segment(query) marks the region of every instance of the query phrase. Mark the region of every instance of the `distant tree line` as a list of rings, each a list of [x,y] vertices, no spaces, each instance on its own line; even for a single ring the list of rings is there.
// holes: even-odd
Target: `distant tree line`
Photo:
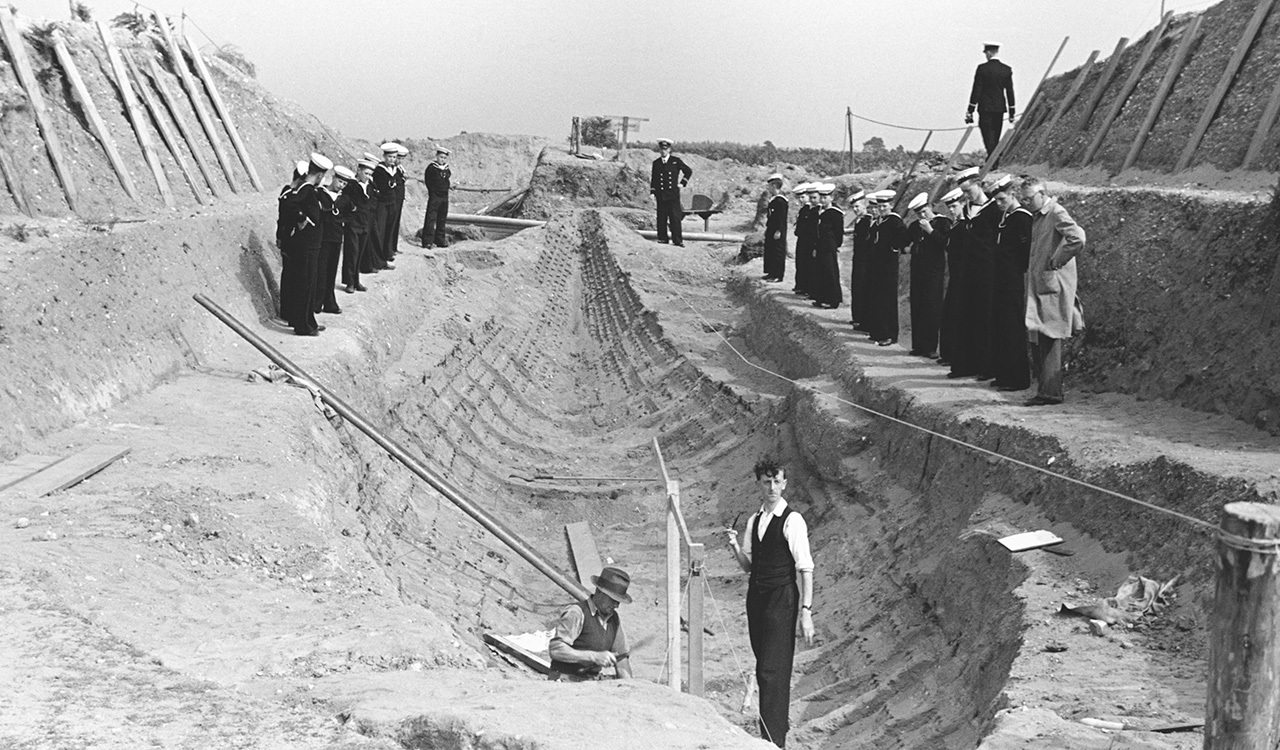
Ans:
[[[917,153],[899,145],[891,149],[886,149],[882,139],[875,137],[863,144],[863,149],[853,153],[853,169],[849,169],[849,155],[847,151],[805,147],[795,148],[779,148],[769,141],[757,145],[722,141],[679,142],[673,143],[673,150],[678,153],[698,155],[710,159],[730,159],[752,166],[767,166],[785,163],[800,167],[812,174],[830,176],[854,172],[867,172],[881,170],[906,170]],[[949,154],[926,150],[922,158],[920,167],[944,164]],[[959,161],[978,163],[981,153],[963,154]],[[656,143],[636,142],[633,147],[656,150]]]

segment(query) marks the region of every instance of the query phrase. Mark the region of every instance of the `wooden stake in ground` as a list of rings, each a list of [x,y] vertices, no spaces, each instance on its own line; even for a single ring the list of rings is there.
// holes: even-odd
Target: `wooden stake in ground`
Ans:
[[[1218,112],[1249,50],[1274,4],[1276,0],[1260,0],[1228,63],[1221,79],[1210,95],[1202,115],[1184,149],[1174,171],[1182,171],[1189,166],[1204,136]]]
[[[1099,150],[1111,126],[1122,110],[1128,99],[1140,81],[1173,16],[1171,10],[1163,17],[1161,22],[1151,34],[1147,44],[1124,85],[1118,94],[1102,123],[1096,128],[1095,137],[1086,151],[1081,163],[1082,166],[1088,165]]]
[[[1013,137],[1006,148],[1007,152],[1011,153],[1019,145],[1033,126],[1032,114],[1042,108],[1042,88],[1069,41],[1070,37],[1066,36],[1063,40],[1050,62],[1028,101],[1028,106],[1024,111],[1023,117],[1014,129]]]
[[[1239,501],[1223,507],[1218,546],[1218,573],[1209,647],[1209,677],[1204,746],[1207,750],[1251,750],[1255,748],[1275,748],[1280,741],[1280,649],[1275,638],[1280,627],[1280,506]]]
[[[185,34],[183,38],[191,55],[198,75],[202,80],[217,113],[227,131],[231,141],[255,189],[261,193],[263,186],[237,129],[230,118],[230,114],[222,99],[208,68],[199,51],[189,34]]]
[[[34,74],[21,37],[17,31],[12,10],[0,8],[0,33],[8,50],[17,77],[27,95],[55,172],[62,186],[67,203],[72,212],[78,211],[78,200],[76,190],[67,165],[60,140],[54,128],[37,80]]]
[[[201,205],[207,204],[206,192],[203,186],[198,184],[188,167],[177,138],[164,118],[164,112],[151,94],[146,80],[137,69],[131,55],[125,54],[121,56],[131,78],[134,86],[167,148],[172,155],[194,196]]]
[[[186,143],[191,154],[206,183],[215,197],[221,198],[226,195],[221,183],[213,174],[212,169],[198,147],[198,143],[180,111],[175,98],[164,80],[163,73],[154,57],[147,55],[147,60],[150,75],[162,100],[169,111],[182,138]]]
[[[1078,96],[1097,58],[1100,54],[1100,50],[1094,50],[1082,67],[1064,99],[1060,101],[1056,111],[1048,122],[1041,130],[1041,136],[1036,146],[1030,153],[1026,161],[1030,164],[1034,164],[1048,142],[1051,134],[1061,118]]]
[[[1094,90],[1082,111],[1083,115],[1077,127],[1080,132],[1086,131],[1093,114],[1112,79],[1118,67],[1123,52],[1129,40],[1127,37],[1121,37],[1118,42],[1104,69]]]
[[[975,126],[971,125],[966,128],[946,164],[942,175],[938,178],[930,192],[930,203],[937,201],[939,197],[941,189],[950,175],[956,160],[966,142],[974,130]]]
[[[1135,162],[1156,122],[1166,100],[1179,74],[1185,65],[1193,42],[1199,32],[1204,15],[1200,13],[1184,31],[1184,36],[1160,86],[1120,170],[1128,170]]]
[[[214,152],[216,158],[232,191],[236,193],[240,192],[232,166],[205,106],[200,92],[195,85],[189,72],[181,51],[168,24],[168,20],[157,10],[154,15],[175,72],[187,94],[199,122]]]
[[[126,114],[129,119],[162,198],[169,208],[175,207],[176,203],[154,147],[150,133],[138,110],[138,105],[124,64],[110,28],[106,22],[99,20],[97,24]]]
[[[1254,135],[1242,166],[1247,169],[1254,167],[1261,154],[1268,135],[1274,127],[1276,122],[1280,117],[1280,79],[1278,79]]]
[[[898,190],[894,202],[895,209],[904,196],[910,185],[910,181],[915,169],[922,157],[933,134],[934,130],[929,130],[926,135],[920,149],[916,154],[908,169],[904,174],[902,184]]]
[[[0,142],[0,169],[7,184],[10,192],[19,211],[28,216],[34,216],[26,190],[20,176],[9,155],[9,148],[7,143]]]

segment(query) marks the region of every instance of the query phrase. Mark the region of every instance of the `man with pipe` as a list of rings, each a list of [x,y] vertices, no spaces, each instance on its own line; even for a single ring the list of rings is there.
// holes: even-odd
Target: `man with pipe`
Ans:
[[[759,724],[762,737],[784,748],[789,725],[790,681],[794,658],[797,614],[802,634],[808,644],[813,643],[812,601],[814,564],[811,556],[806,523],[801,515],[790,508],[782,495],[787,485],[785,469],[776,459],[766,457],[758,461],[753,469],[759,489],[763,496],[760,509],[749,517],[741,545],[735,528],[725,530],[732,553],[742,569],[750,574],[746,604],[751,645],[756,658],[756,676],[759,689]]]
[[[629,603],[633,600],[627,592],[631,577],[623,570],[616,567],[604,567],[598,576],[590,577],[597,590],[589,597],[565,608],[557,622],[549,648],[553,680],[584,681],[601,679],[604,667],[614,667],[618,679],[632,678],[627,641],[617,609],[620,603]]]

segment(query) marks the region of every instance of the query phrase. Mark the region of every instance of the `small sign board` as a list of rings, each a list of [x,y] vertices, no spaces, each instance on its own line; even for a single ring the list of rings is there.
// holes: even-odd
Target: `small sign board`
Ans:
[[[1021,552],[1060,544],[1065,540],[1046,530],[1039,530],[1016,534],[1001,538],[997,541],[1011,552]]]

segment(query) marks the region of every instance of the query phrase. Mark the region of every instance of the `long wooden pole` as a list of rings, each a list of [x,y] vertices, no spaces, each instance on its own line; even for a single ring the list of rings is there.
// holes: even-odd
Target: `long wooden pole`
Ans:
[[[105,21],[99,20],[97,26],[106,50],[113,76],[127,117],[132,127],[162,199],[169,208],[175,207],[176,203],[155,149],[150,133],[141,114],[124,64],[110,27]]]
[[[186,93],[198,120],[212,148],[232,192],[240,192],[232,166],[205,106],[200,92],[195,85],[189,72],[181,51],[176,42],[167,20],[159,11],[155,11],[154,15],[173,66]]]
[[[52,43],[55,55],[69,82],[74,96],[88,120],[91,127],[102,146],[122,186],[131,199],[136,202],[140,201],[140,197],[125,164],[116,147],[113,136],[101,116],[80,74],[72,56],[60,32],[54,31],[52,35]]]
[[[34,216],[26,190],[20,175],[8,154],[9,148],[7,143],[0,142],[0,169],[8,186],[10,192],[19,211],[28,216]]]
[[[1082,110],[1083,114],[1077,126],[1079,133],[1087,130],[1090,121],[1106,90],[1114,76],[1120,62],[1122,55],[1129,40],[1127,37],[1120,37],[1116,47],[1109,59],[1086,105]]]
[[[1119,115],[1130,96],[1144,75],[1148,64],[1160,42],[1173,16],[1173,12],[1168,12],[1157,27],[1151,34],[1147,44],[1125,83],[1118,93],[1102,123],[1096,128],[1094,138],[1081,160],[1081,165],[1088,165],[1099,150],[1107,135],[1111,126]]]
[[[704,634],[704,570],[705,546],[701,543],[688,544],[689,562],[689,577],[688,581],[689,601],[689,614],[688,618],[689,634],[688,665],[688,692],[700,697],[705,695],[705,688],[703,658]]]
[[[263,186],[243,141],[231,118],[230,113],[223,100],[212,76],[196,45],[188,34],[184,34],[183,38],[194,63],[197,74],[201,79],[209,95],[211,101],[228,134],[233,146],[249,177],[252,184],[257,191],[262,192]]]
[[[895,209],[905,195],[910,186],[910,181],[918,164],[921,160],[934,131],[930,129],[926,134],[921,147],[915,156],[908,169],[903,176],[901,185],[897,192],[894,202]]]
[[[5,8],[0,10],[0,33],[9,52],[16,75],[29,100],[52,164],[63,190],[68,205],[72,212],[78,211],[78,196],[63,151],[60,139],[55,130],[38,82],[35,77],[21,37],[17,31],[12,10]]]
[[[949,158],[946,163],[943,173],[939,176],[930,192],[930,204],[938,199],[941,189],[950,175],[957,159],[963,147],[974,130],[974,126],[971,125],[966,128]]]
[[[847,136],[849,144],[848,159],[848,172],[851,173],[854,171],[854,141],[853,120],[851,107],[847,107],[846,114],[846,124]]]
[[[1136,161],[1150,133],[1154,127],[1165,102],[1174,84],[1185,65],[1193,42],[1199,32],[1204,16],[1200,13],[1188,26],[1184,31],[1184,36],[1170,64],[1135,138],[1121,167],[1121,171],[1128,170]]]
[[[1268,136],[1280,117],[1280,79],[1278,79],[1256,129],[1242,166],[1247,169],[1253,168],[1260,157]]]
[[[201,174],[215,197],[221,198],[226,195],[221,181],[215,177],[210,166],[200,150],[198,142],[182,114],[175,97],[164,80],[163,73],[154,57],[147,55],[146,57],[151,77],[162,100],[169,111],[182,138],[186,143]]]
[[[1041,130],[1041,136],[1036,146],[1027,157],[1027,163],[1034,164],[1048,142],[1052,132],[1062,117],[1078,96],[1096,60],[1100,54],[1100,50],[1093,50],[1069,89],[1067,96],[1060,101],[1056,110],[1049,121]]]
[[[680,615],[681,608],[680,583],[681,574],[680,565],[680,550],[681,542],[675,505],[678,501],[678,481],[667,481],[667,490],[670,506],[667,515],[667,571],[666,580],[667,586],[668,686],[677,691],[681,691],[681,638]]]
[[[1217,85],[1210,95],[1204,110],[1175,167],[1175,171],[1182,171],[1188,167],[1200,145],[1205,134],[1216,116],[1252,45],[1276,0],[1260,0],[1232,55],[1222,76]]]
[[[1040,97],[1042,88],[1069,41],[1070,37],[1066,35],[1052,58],[1028,101],[1028,106],[1022,117],[1014,127],[1002,137],[994,151],[988,155],[981,171],[982,176],[986,175],[998,162],[1002,155],[1012,147],[1014,143],[1022,138],[1024,130],[1030,129],[1031,116],[1040,103]]]
[[[145,79],[137,68],[131,55],[123,54],[121,56],[136,89],[166,147],[172,155],[180,171],[197,201],[203,205],[207,204],[205,188],[196,181],[187,164],[178,140],[165,119],[164,112],[152,95]]]
[[[1262,503],[1236,502],[1223,507],[1217,553],[1217,580],[1209,647],[1209,677],[1204,744],[1205,750],[1252,750],[1280,745],[1280,648],[1276,647],[1280,622],[1280,506]]]

